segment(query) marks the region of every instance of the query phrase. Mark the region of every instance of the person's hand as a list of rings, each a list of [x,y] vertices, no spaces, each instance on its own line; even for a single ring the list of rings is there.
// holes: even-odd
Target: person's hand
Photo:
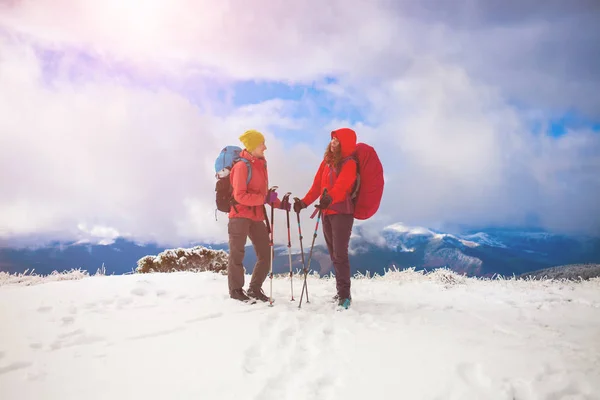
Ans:
[[[303,201],[296,197],[294,197],[294,202],[293,209],[294,207],[294,212],[298,213],[303,209],[307,207],[307,206]]]
[[[270,204],[275,203],[278,197],[278,196],[277,192],[273,191],[269,191],[265,199],[265,204],[268,203]]]
[[[289,196],[284,196],[284,199],[281,201],[279,209],[285,210],[289,212],[291,208],[291,205],[289,201]]]
[[[325,193],[321,196],[319,205],[316,206],[316,208],[323,209],[321,210],[326,209],[331,205],[332,199],[327,193]]]

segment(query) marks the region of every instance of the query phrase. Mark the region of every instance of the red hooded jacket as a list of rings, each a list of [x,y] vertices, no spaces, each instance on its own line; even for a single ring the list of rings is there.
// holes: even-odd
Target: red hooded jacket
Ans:
[[[269,187],[268,178],[268,173],[265,159],[256,157],[244,149],[239,156],[250,161],[252,172],[251,180],[246,184],[248,173],[248,168],[244,162],[236,162],[230,172],[230,180],[233,190],[233,196],[235,201],[240,204],[235,204],[235,208],[231,207],[229,218],[248,218],[257,221],[263,221],[266,217],[263,208]],[[275,209],[280,207],[281,201],[277,199],[274,204]]]
[[[324,215],[336,214],[340,213],[353,214],[354,210],[354,204],[350,197],[357,177],[357,164],[354,160],[349,160],[342,164],[340,171],[336,171],[323,160],[316,174],[311,188],[302,200],[307,206],[319,199],[325,188],[333,200],[329,208],[323,211]],[[335,137],[339,140],[341,148],[342,158],[350,157],[356,148],[356,133],[352,130],[348,128],[342,128],[331,132],[331,138]]]

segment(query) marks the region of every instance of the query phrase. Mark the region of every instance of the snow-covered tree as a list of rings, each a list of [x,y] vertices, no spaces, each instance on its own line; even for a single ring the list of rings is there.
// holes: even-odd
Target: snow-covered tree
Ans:
[[[179,248],[166,250],[155,256],[148,255],[137,261],[136,273],[166,272],[179,271],[211,271],[226,274],[229,254],[222,250],[215,250],[200,246],[196,246],[190,249]]]

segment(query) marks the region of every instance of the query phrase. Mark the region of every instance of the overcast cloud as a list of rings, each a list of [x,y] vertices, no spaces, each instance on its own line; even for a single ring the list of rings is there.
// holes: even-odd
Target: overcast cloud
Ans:
[[[449,2],[332,1],[328,2],[253,2],[154,0],[128,4],[115,0],[0,1],[0,238],[7,239],[32,235],[58,239],[127,236],[139,241],[154,240],[173,246],[193,241],[226,241],[226,216],[214,217],[214,158],[224,144],[237,144],[237,136],[250,127],[266,132],[271,183],[302,196],[309,187],[332,128],[347,125],[357,128],[359,139],[375,145],[384,163],[387,188],[380,213],[369,223],[376,227],[395,222],[438,227],[455,224],[484,225],[519,225],[534,220],[542,226],[555,231],[600,232],[600,134],[588,124],[575,125],[558,138],[539,130],[568,113],[598,124],[600,117],[599,7],[595,1],[551,2],[538,9],[527,3],[487,1]],[[233,105],[236,81],[253,80],[315,85],[319,91],[294,100],[273,98],[257,104]],[[364,121],[344,121],[350,109],[358,109]],[[283,212],[277,219],[279,241],[285,242]],[[321,114],[318,105],[324,101],[340,114]]]

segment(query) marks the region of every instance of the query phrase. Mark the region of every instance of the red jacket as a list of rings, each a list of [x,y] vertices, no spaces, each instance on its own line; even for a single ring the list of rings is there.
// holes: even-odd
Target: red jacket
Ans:
[[[342,166],[339,174],[323,160],[316,174],[311,188],[302,200],[307,206],[318,200],[325,188],[333,200],[329,208],[323,211],[324,215],[343,213],[352,214],[354,211],[354,205],[350,197],[357,177],[357,163],[352,160],[346,161]],[[331,137],[337,137],[341,145],[342,158],[350,157],[356,148],[356,133],[352,130],[347,128],[343,128],[332,132]]]
[[[245,162],[238,162],[234,164],[230,174],[230,180],[233,190],[233,196],[235,201],[240,204],[235,204],[235,209],[232,205],[228,218],[248,218],[257,221],[262,221],[266,218],[263,208],[269,187],[268,178],[268,173],[265,159],[255,157],[244,149],[239,156],[250,161],[252,172],[251,180],[246,184],[248,173],[248,169]],[[278,198],[274,204],[275,209],[280,207],[280,201]]]

